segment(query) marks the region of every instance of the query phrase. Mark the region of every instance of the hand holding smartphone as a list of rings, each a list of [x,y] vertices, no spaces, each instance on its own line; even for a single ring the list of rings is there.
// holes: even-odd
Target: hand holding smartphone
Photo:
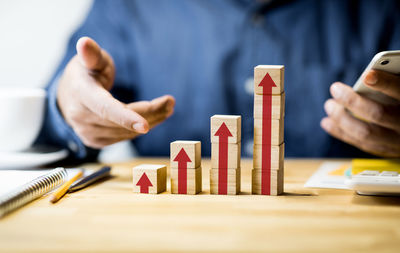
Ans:
[[[332,97],[325,102],[324,107],[327,114],[321,121],[321,127],[331,135],[364,151],[378,156],[396,158],[400,158],[400,51],[385,51],[377,54],[372,60],[356,83],[353,88],[341,82],[336,82],[331,85],[330,90]]]
[[[355,84],[353,88],[356,92],[370,99],[378,102],[385,105],[399,105],[400,101],[382,93],[378,91],[372,89],[366,86],[363,81],[365,74],[371,70],[378,70],[387,72],[396,75],[400,75],[400,50],[393,51],[384,51],[376,54],[373,58],[363,73],[359,78]]]

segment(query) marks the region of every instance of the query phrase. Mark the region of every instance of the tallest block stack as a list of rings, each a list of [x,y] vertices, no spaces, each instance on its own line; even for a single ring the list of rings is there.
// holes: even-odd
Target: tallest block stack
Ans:
[[[283,172],[284,150],[283,133],[284,111],[285,96],[284,89],[284,66],[276,65],[260,65],[255,67],[254,72],[254,142],[253,159],[252,182],[252,194],[277,195],[283,193]]]

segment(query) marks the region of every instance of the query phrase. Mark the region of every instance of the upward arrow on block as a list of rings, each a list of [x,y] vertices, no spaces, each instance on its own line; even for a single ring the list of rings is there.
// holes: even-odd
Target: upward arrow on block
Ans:
[[[223,122],[215,134],[215,136],[219,136],[219,147],[218,152],[219,150],[218,159],[218,174],[219,172],[218,179],[218,194],[227,194],[227,185],[228,177],[227,179],[228,161],[228,138],[233,136],[224,122]]]
[[[147,176],[146,173],[143,173],[143,174],[139,180],[136,185],[139,186],[140,186],[140,193],[149,193],[149,187],[152,186],[153,186],[151,182]]]
[[[191,161],[184,148],[182,148],[174,159],[174,161],[178,162],[178,193],[181,194],[186,194],[187,192],[187,163]]]
[[[261,178],[261,194],[270,195],[270,189],[271,167],[271,126],[272,104],[272,88],[277,87],[268,72],[259,84],[258,86],[263,88],[262,116],[262,151]]]

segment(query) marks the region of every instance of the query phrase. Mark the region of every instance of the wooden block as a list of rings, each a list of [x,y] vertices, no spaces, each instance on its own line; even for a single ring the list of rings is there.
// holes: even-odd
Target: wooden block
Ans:
[[[241,142],[241,116],[235,115],[215,115],[210,118],[211,132],[211,143],[225,142],[232,143],[237,143]],[[220,128],[224,123],[227,128]]]
[[[284,120],[283,118],[281,119],[275,119],[271,120],[271,136],[270,143],[264,143],[265,145],[269,144],[278,146],[283,143],[284,139]],[[254,119],[254,144],[260,145],[263,144],[262,141],[262,119]]]
[[[281,94],[284,89],[284,65],[259,65],[254,68],[254,94]],[[271,78],[276,87],[272,87],[271,81],[270,82]]]
[[[166,191],[167,172],[167,168],[165,165],[147,164],[142,164],[137,166],[132,169],[133,173],[133,191],[136,193],[146,193],[155,194],[160,193]]]
[[[271,111],[267,113],[270,114],[272,119],[280,119],[284,117],[285,111],[285,93],[283,92],[282,94],[278,95],[262,95],[254,94],[254,111],[253,117],[259,119],[261,119],[263,115],[263,102],[264,96],[269,96],[271,100]]]
[[[223,144],[217,143],[212,143],[211,150],[211,167],[214,168],[219,168],[219,151],[220,145],[226,145],[227,147],[227,156],[228,154],[227,161],[227,167],[225,168],[232,169],[240,168],[241,154],[241,143],[234,144],[232,143],[227,143]]]
[[[180,184],[179,177],[179,169],[173,168],[172,167],[170,172],[171,180],[171,193],[176,194],[188,194],[193,195],[201,192],[202,190],[202,169],[203,168],[199,167],[195,169],[187,169],[186,172],[186,193],[184,193],[180,192],[179,185]]]
[[[270,169],[275,170],[273,169],[277,170],[280,169],[283,163],[284,159],[284,143],[282,143],[282,144],[278,146],[264,145],[254,145],[253,154],[253,168],[256,169],[261,169],[262,161],[262,150],[263,146],[266,148],[270,147],[271,151],[271,160],[270,158],[271,164]]]
[[[280,170],[272,170],[268,171],[270,174],[270,190],[269,194],[263,194],[266,195],[279,195],[283,193],[284,191],[284,170],[283,165]],[[261,195],[262,194],[262,190],[261,183],[262,173],[260,169],[253,169],[252,172],[252,193],[255,194]]]
[[[226,187],[227,185],[226,194],[229,195],[236,195],[240,193],[241,185],[241,170],[242,169],[239,168],[235,169],[228,169],[227,172],[227,180]],[[210,169],[210,193],[213,194],[219,194],[219,174],[220,170],[218,169]]]
[[[182,165],[186,164],[186,167],[190,169],[194,169],[201,166],[201,141],[175,141],[170,144],[170,164],[171,168],[178,168],[178,160]]]

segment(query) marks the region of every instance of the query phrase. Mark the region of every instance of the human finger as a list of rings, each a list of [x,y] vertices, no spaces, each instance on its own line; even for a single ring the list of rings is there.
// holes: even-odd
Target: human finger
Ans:
[[[80,62],[83,66],[89,70],[99,72],[104,70],[108,65],[112,63],[111,57],[103,50],[101,48],[95,41],[88,37],[81,37],[77,42],[76,47],[78,58]]]
[[[158,124],[170,116],[173,112],[175,100],[172,96],[167,95],[151,100],[153,101],[141,101],[132,103],[126,105],[127,108],[134,111],[139,114],[146,119],[148,123],[150,128],[151,128]],[[111,121],[102,118],[85,107],[81,109],[77,112],[72,115],[71,120],[79,124],[94,124],[100,126],[112,128],[122,127],[117,124]],[[124,128],[123,129],[125,131],[129,131]]]
[[[398,133],[389,129],[381,127],[377,125],[365,122],[355,118],[346,111],[344,107],[331,98],[325,104],[325,110],[330,118],[347,134],[360,142],[367,143],[379,143],[384,146],[399,147],[398,143],[400,142],[400,137]]]
[[[128,104],[127,105],[128,108],[135,111],[142,116],[147,120],[151,128],[160,123],[173,114],[175,104],[175,100],[171,95],[167,95],[160,97],[156,98],[150,101],[141,101]]]
[[[99,116],[101,120],[105,120],[110,121],[129,130],[138,132],[139,133],[147,133],[149,129],[149,125],[146,119],[134,111],[127,108],[127,106],[116,99],[105,89],[103,87],[96,85],[91,85],[90,89],[83,93],[84,97],[82,101],[86,107],[98,116]]]
[[[342,83],[336,82],[331,85],[330,91],[334,99],[339,103],[358,117],[369,122],[392,129],[393,130],[400,131],[400,117],[397,116],[400,115],[400,111],[399,107],[393,107],[385,106],[379,103],[367,98],[362,96],[357,93],[350,87]]]
[[[364,79],[363,79],[365,84],[369,87],[373,89],[381,92],[389,96],[398,100],[400,100],[400,76],[389,73],[384,71],[375,70],[371,70],[365,74]]]
[[[92,139],[106,138],[110,139],[114,138],[127,139],[132,139],[139,135],[140,133],[134,131],[130,131],[124,128],[118,127],[120,126],[113,127],[109,127],[101,125],[95,124],[88,124],[86,125],[80,125],[75,128],[76,133],[80,136],[85,136]]]
[[[119,141],[132,139],[138,136],[140,133],[129,131],[120,127],[106,127],[99,125],[95,125],[80,125],[75,127],[74,130],[79,137],[85,145],[90,147],[97,148],[101,148]]]
[[[400,151],[395,149],[374,143],[368,142],[361,142],[341,129],[333,119],[326,117],[321,120],[320,124],[323,129],[327,132],[334,137],[343,141],[360,149],[364,151],[378,156],[389,157],[399,157]]]

